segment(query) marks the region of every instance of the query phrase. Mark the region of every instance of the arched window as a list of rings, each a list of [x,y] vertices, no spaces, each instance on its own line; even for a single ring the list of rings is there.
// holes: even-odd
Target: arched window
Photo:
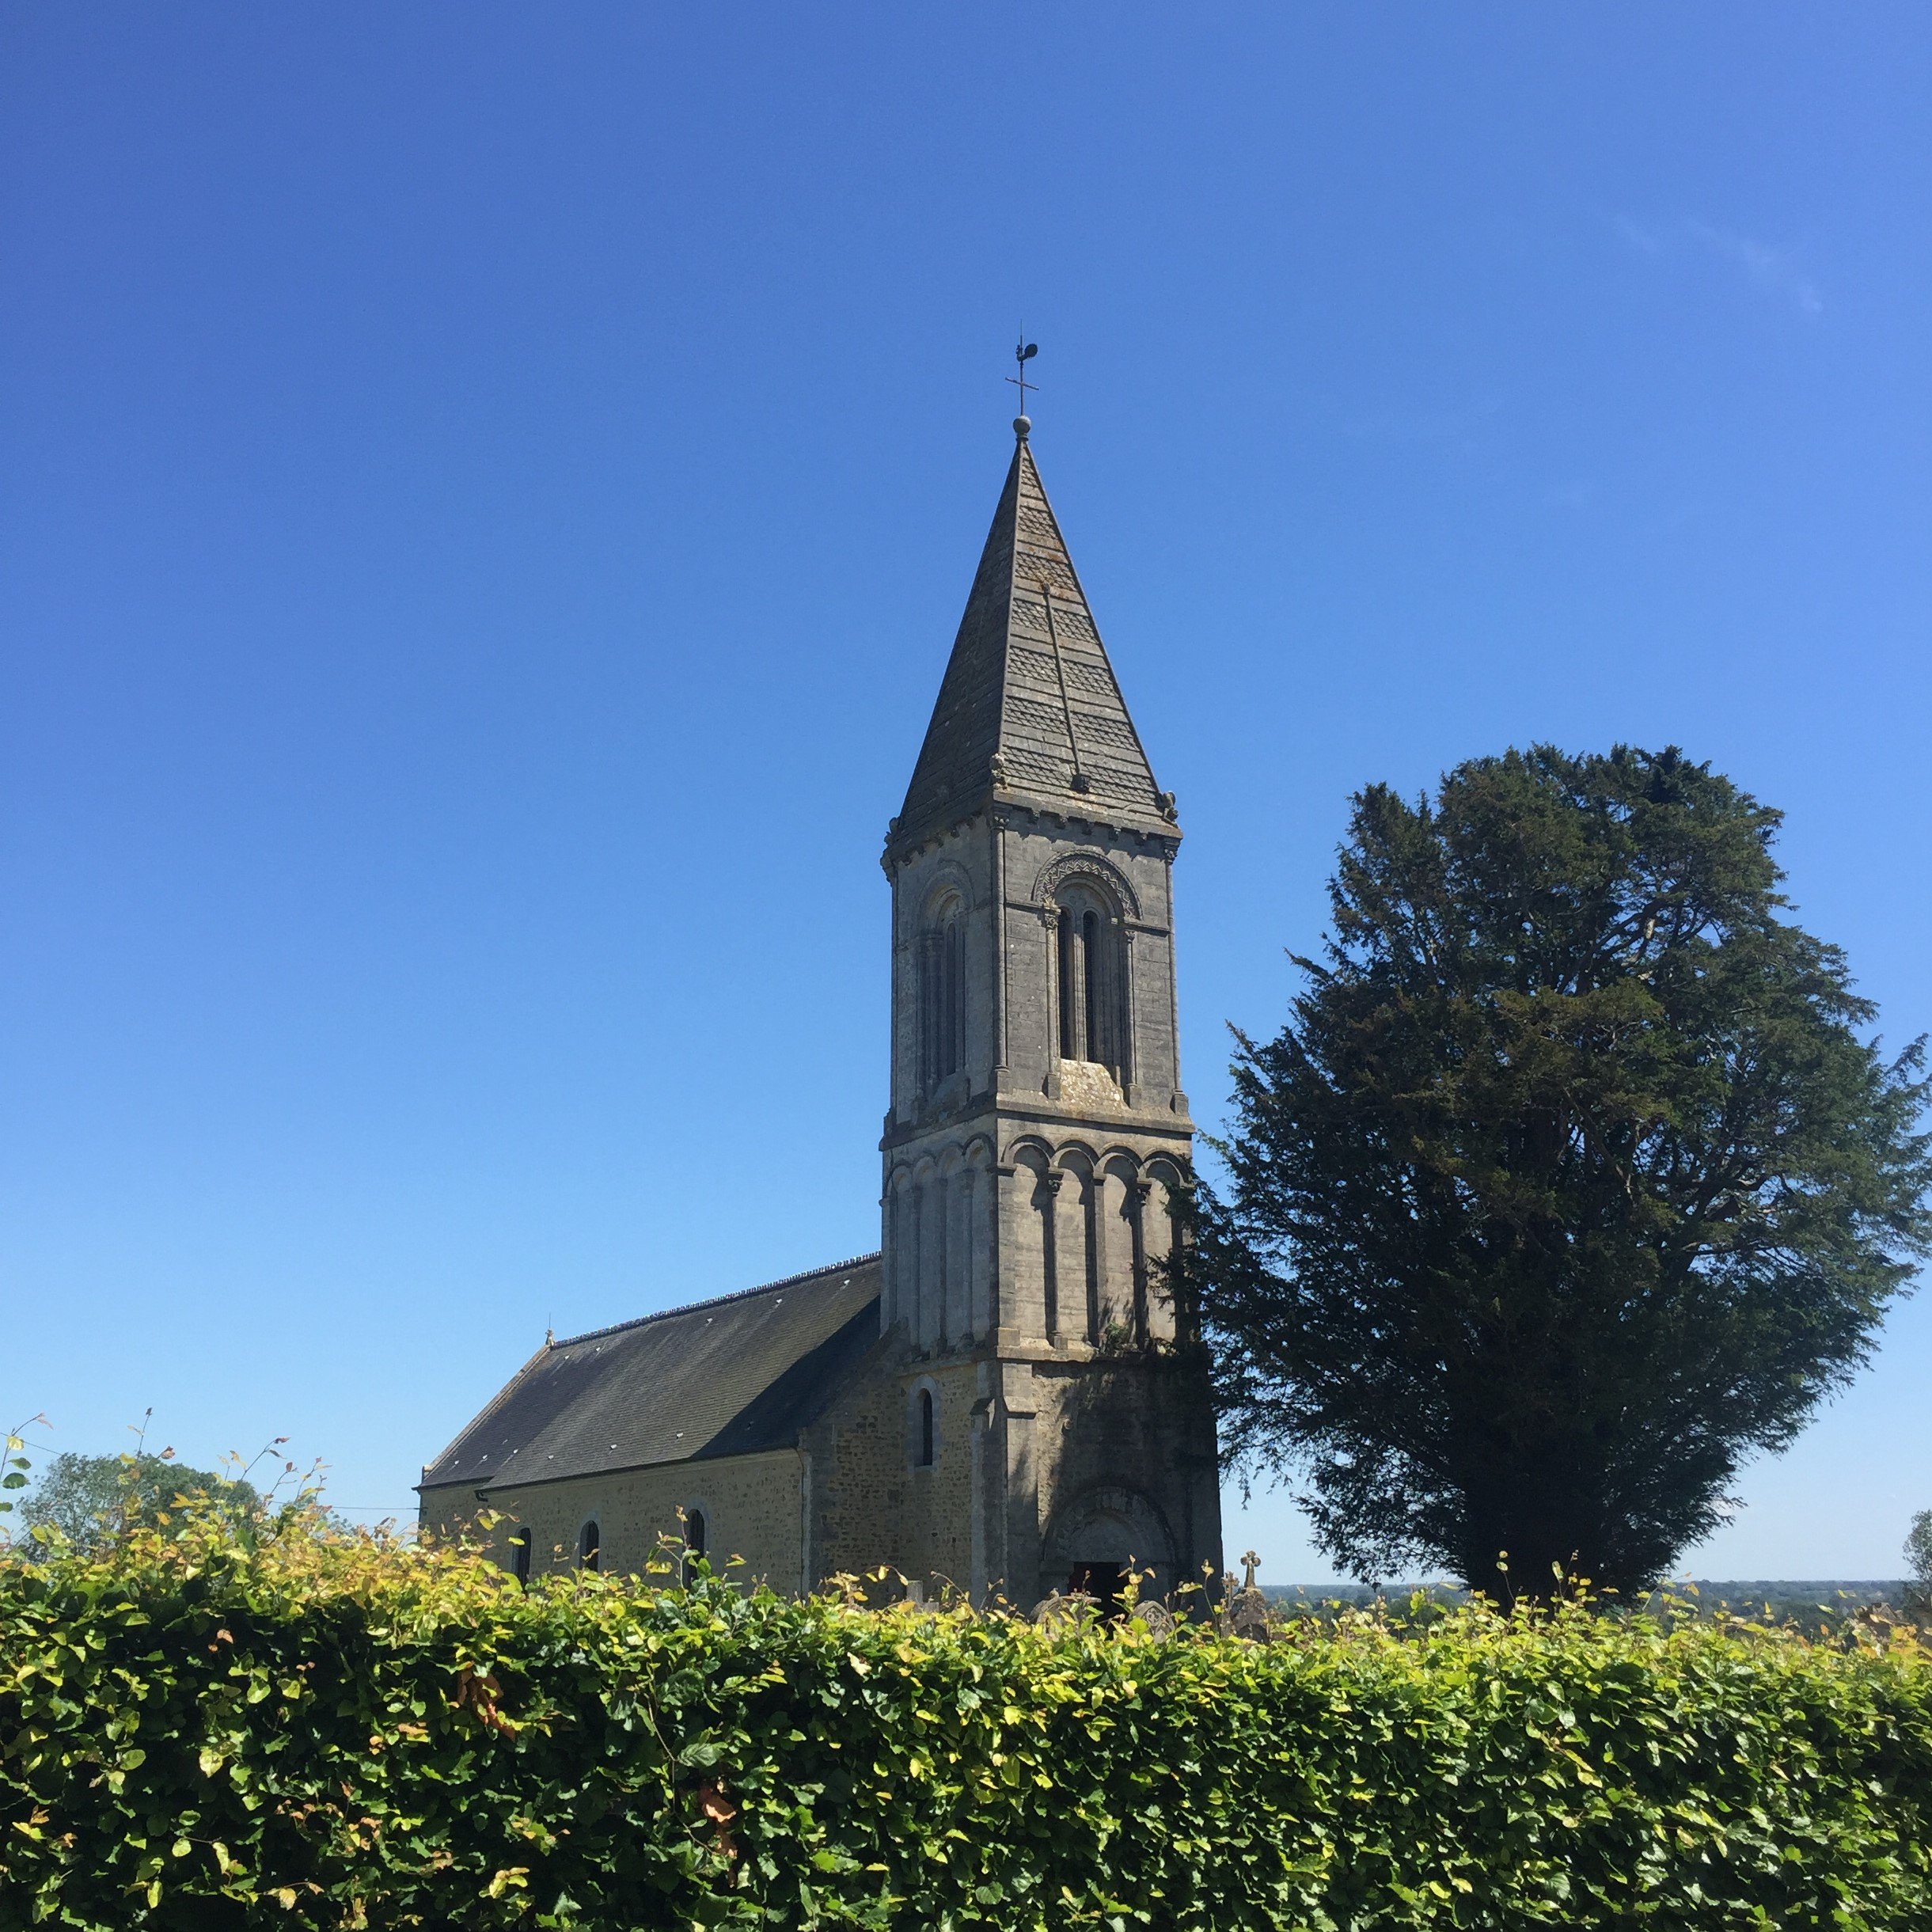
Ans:
[[[920,939],[918,953],[920,1075],[923,1088],[928,1092],[965,1065],[965,981],[966,978],[964,908],[958,897],[949,895],[937,908]]]
[[[527,1528],[514,1532],[510,1539],[509,1548],[512,1574],[519,1584],[527,1584],[530,1572],[531,1538]]]
[[[705,1513],[701,1509],[693,1507],[685,1513],[685,1539],[687,1561],[701,1561],[706,1558],[708,1547],[708,1526]]]
[[[1081,936],[1080,948],[1086,970],[1084,976],[1084,1031],[1088,1050],[1086,1058],[1110,1064],[1114,1056],[1106,1050],[1108,1031],[1103,987],[1105,975],[1099,969],[1102,958],[1100,915],[1091,909],[1080,914]]]
[[[922,1387],[917,1391],[917,1459],[918,1467],[930,1467],[935,1465],[936,1459],[936,1432],[934,1397],[932,1390]]]
[[[1063,893],[1058,924],[1058,1011],[1061,1057],[1101,1064],[1119,1078],[1125,1077],[1128,1031],[1124,935],[1118,913],[1095,887],[1078,881]]]
[[[600,1531],[598,1521],[594,1517],[586,1521],[580,1530],[579,1539],[579,1558],[580,1566],[586,1570],[597,1571],[600,1567]]]

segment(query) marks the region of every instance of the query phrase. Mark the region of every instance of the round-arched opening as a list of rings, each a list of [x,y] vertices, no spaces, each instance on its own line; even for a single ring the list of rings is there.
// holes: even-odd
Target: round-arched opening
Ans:
[[[1061,890],[1057,928],[1057,1014],[1060,1057],[1101,1065],[1118,1079],[1125,1079],[1129,1040],[1124,927],[1118,913],[1097,882],[1076,878]]]
[[[1162,1513],[1144,1494],[1122,1486],[1102,1486],[1070,1501],[1053,1518],[1044,1542],[1042,1574],[1048,1588],[1086,1594],[1106,1606],[1118,1606],[1130,1571],[1143,1578],[1143,1595],[1163,1598],[1177,1584],[1175,1542]]]
[[[580,1530],[578,1543],[579,1565],[584,1570],[595,1571],[600,1569],[601,1532],[598,1521],[594,1518],[586,1521]]]
[[[918,1000],[920,1074],[922,1087],[928,1095],[966,1065],[966,926],[964,903],[957,894],[948,891],[930,907],[918,940]]]

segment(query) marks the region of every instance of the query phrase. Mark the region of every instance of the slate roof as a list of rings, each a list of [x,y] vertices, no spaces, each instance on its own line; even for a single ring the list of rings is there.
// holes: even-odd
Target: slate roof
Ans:
[[[995,792],[1072,815],[1084,814],[1175,833],[1040,477],[1027,437],[1019,436],[892,842],[908,843],[966,815]]]
[[[872,1255],[545,1346],[424,1472],[420,1488],[525,1483],[789,1446],[879,1335],[879,1257]]]

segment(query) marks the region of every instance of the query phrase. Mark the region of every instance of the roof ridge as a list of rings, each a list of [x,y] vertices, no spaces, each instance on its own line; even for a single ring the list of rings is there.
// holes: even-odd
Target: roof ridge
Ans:
[[[553,1341],[546,1346],[552,1350],[634,1329],[676,1316],[739,1302],[824,1276],[858,1268],[881,1260],[881,1253],[873,1252],[809,1270],[743,1290],[683,1304]]]

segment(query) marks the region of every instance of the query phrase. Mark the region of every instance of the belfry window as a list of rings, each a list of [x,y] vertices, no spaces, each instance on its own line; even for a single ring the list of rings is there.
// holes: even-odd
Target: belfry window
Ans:
[[[919,939],[918,958],[921,1086],[928,1093],[965,1065],[965,910],[957,898],[947,898]]]
[[[1057,924],[1059,1040],[1061,1058],[1095,1062],[1125,1078],[1128,1031],[1124,938],[1119,918],[1091,888],[1076,885],[1064,898]]]

